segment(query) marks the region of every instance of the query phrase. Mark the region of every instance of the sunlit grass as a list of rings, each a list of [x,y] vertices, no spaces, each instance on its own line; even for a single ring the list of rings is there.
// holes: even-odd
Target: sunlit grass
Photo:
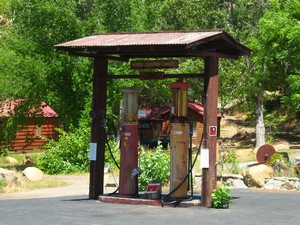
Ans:
[[[24,188],[28,190],[44,188],[51,188],[65,186],[67,185],[67,182],[60,181],[51,179],[44,179],[40,181],[27,181]]]

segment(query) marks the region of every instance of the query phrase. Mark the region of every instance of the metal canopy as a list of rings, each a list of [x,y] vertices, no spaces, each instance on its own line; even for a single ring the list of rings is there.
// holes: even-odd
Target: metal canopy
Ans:
[[[202,175],[201,204],[207,207],[212,207],[212,199],[211,194],[216,186],[217,174],[216,151],[217,153],[217,137],[214,135],[208,135],[210,127],[217,126],[218,104],[218,66],[219,58],[230,58],[235,59],[242,55],[250,54],[250,49],[235,41],[232,37],[222,30],[208,30],[204,31],[170,31],[142,33],[114,33],[95,35],[80,39],[56,45],[55,49],[67,51],[69,54],[74,55],[94,58],[93,89],[92,108],[91,115],[92,119],[91,142],[96,144],[96,160],[90,160],[90,187],[89,198],[94,199],[98,199],[99,195],[103,194],[104,174],[105,144],[106,140],[105,135],[105,122],[107,95],[107,82],[110,77],[115,77],[130,78],[131,76],[108,75],[108,62],[110,59],[127,61],[131,58],[135,58],[192,57],[204,57],[204,84],[205,110],[204,114],[205,118],[203,143],[205,148],[209,149],[209,168],[202,168]],[[171,77],[189,77],[186,75],[180,75],[176,74]],[[199,73],[192,77],[202,77]]]
[[[221,58],[233,58],[235,59],[242,55],[250,54],[250,49],[236,41],[228,34],[222,30],[201,30],[199,31],[169,31],[157,32],[135,33],[110,33],[95,35],[79,39],[56,45],[55,46],[57,50],[64,50],[68,52],[72,55],[91,57],[117,57],[125,59],[133,58],[154,57],[152,58],[163,57],[202,57],[211,56]]]

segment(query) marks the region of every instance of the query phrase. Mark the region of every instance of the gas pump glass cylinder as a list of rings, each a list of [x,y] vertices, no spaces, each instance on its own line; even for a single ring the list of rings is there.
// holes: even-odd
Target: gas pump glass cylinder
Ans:
[[[122,90],[123,94],[123,100],[122,102],[123,106],[122,121],[126,123],[127,122],[137,122],[138,120],[138,95],[140,91],[139,89],[135,88],[128,88]]]
[[[180,81],[176,81],[178,82],[172,83],[168,86],[172,89],[172,97],[171,102],[172,106],[171,113],[172,113],[174,117],[186,117],[187,115],[187,89],[189,88],[189,84],[185,82]]]

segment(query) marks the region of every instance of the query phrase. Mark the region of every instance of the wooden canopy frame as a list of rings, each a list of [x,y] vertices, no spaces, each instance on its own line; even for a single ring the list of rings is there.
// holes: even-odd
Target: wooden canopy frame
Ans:
[[[96,152],[96,160],[90,161],[90,180],[89,199],[98,199],[99,195],[103,194],[105,147],[105,132],[104,128],[105,124],[107,92],[107,80],[121,78],[137,78],[140,76],[134,75],[108,75],[108,60],[114,60],[127,61],[134,58],[161,58],[166,57],[170,58],[179,57],[188,58],[192,57],[199,58],[204,58],[205,64],[204,73],[194,74],[173,74],[165,75],[169,78],[186,78],[191,77],[204,78],[205,114],[204,135],[204,147],[209,149],[209,168],[202,169],[202,185],[201,202],[203,206],[211,207],[212,201],[211,194],[216,186],[216,155],[217,137],[209,134],[210,127],[217,126],[218,80],[218,66],[219,58],[236,59],[241,56],[250,53],[249,49],[236,41],[232,37],[222,30],[201,30],[197,31],[171,31],[157,32],[135,33],[112,33],[95,35],[56,45],[55,46],[56,50],[60,50],[67,51],[70,55],[94,58],[93,87],[92,109],[91,114],[92,119],[91,142],[97,143]]]

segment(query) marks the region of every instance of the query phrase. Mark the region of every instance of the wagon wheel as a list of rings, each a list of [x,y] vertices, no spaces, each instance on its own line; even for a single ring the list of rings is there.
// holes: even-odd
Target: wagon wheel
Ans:
[[[270,159],[273,154],[277,152],[276,151],[274,147],[268,144],[266,144],[262,146],[258,149],[256,156],[256,160],[257,158],[258,163],[262,163],[265,162]]]

